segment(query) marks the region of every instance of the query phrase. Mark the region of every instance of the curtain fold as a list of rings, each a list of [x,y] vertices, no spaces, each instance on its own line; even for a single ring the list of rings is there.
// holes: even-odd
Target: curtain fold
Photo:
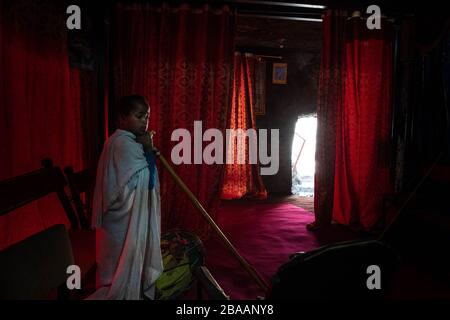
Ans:
[[[136,93],[146,96],[151,106],[150,123],[149,127],[157,132],[154,138],[155,144],[166,158],[170,161],[171,150],[179,142],[171,141],[172,132],[178,128],[186,128],[191,136],[191,147],[194,139],[194,121],[202,121],[202,129],[216,128],[224,132],[229,101],[233,51],[234,17],[227,6],[216,9],[208,6],[192,8],[187,5],[172,7],[166,4],[161,5],[141,4],[118,4],[115,9],[114,32],[112,36],[113,48],[112,57],[114,65],[114,83],[113,90],[116,101],[120,96]],[[161,183],[162,211],[162,228],[166,230],[175,227],[193,230],[203,237],[207,236],[210,228],[166,171],[160,167],[159,171]],[[201,164],[184,164],[173,167],[213,218],[220,199],[220,186],[223,166],[219,164]],[[111,117],[115,116],[111,109]]]
[[[248,54],[235,53],[234,60],[233,85],[231,106],[228,118],[228,129],[235,130],[241,129],[245,132],[249,129],[257,130],[254,112],[254,89],[256,58]],[[221,193],[221,199],[238,199],[244,197],[253,197],[263,199],[267,198],[267,193],[260,174],[259,163],[253,164],[249,164],[249,140],[246,139],[243,149],[245,155],[245,163],[237,163],[238,155],[238,148],[243,147],[236,143],[230,144],[230,148],[226,151],[228,156],[232,157],[235,161],[231,164],[225,164],[224,175]]]
[[[381,30],[371,30],[367,29],[365,20],[358,18],[346,19],[343,13],[328,11],[324,18],[324,48],[319,89],[318,127],[322,129],[318,134],[319,147],[316,156],[319,174],[315,177],[319,187],[316,194],[316,223],[330,223],[331,219],[343,224],[368,229],[379,227],[382,222],[382,196],[392,191],[390,176],[389,151],[391,126],[392,98],[392,38],[393,32],[392,25],[383,18]],[[338,29],[343,33],[339,35],[333,34]],[[323,104],[320,99],[326,99]]]
[[[336,121],[338,112],[342,109],[343,83],[342,79],[345,69],[345,61],[343,57],[345,46],[345,27],[347,16],[345,10],[327,10],[324,15],[323,20],[323,37],[321,63],[319,76],[317,110],[317,121],[316,148],[315,163],[316,161],[314,188],[315,188],[314,202],[315,222],[318,225],[325,225],[331,223],[333,210],[336,148]]]
[[[0,144],[2,148],[0,155],[0,181],[40,168],[42,158],[51,157],[56,165],[63,166],[71,164],[77,171],[84,166],[84,145],[81,132],[79,97],[80,84],[78,72],[72,73],[69,69],[65,29],[58,26],[65,26],[65,11],[63,6],[59,6],[50,1],[37,2],[19,1],[0,1]],[[0,217],[0,248],[6,247],[56,223],[63,223],[70,226],[56,196],[48,196],[12,213]]]

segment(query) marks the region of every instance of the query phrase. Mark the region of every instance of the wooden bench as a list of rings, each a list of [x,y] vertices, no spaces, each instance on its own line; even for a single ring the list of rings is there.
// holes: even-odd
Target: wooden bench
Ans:
[[[75,172],[71,166],[64,167],[64,172],[67,179],[70,192],[70,198],[79,219],[81,228],[84,229],[88,229],[89,227],[92,214],[92,201],[93,195],[96,176],[96,172],[95,168],[90,168]],[[81,197],[84,193],[85,199],[84,203]]]
[[[71,244],[67,229],[62,225],[55,225],[8,247],[0,252],[0,299],[46,299],[54,291],[58,292],[57,298],[69,298],[68,290],[66,286],[67,274],[67,267],[75,263]],[[44,168],[0,182],[0,215],[13,214],[15,210],[52,193],[56,193],[66,213],[73,228],[78,228],[78,220],[64,191],[66,183],[64,176],[59,168]]]
[[[70,208],[66,210],[66,214],[76,215],[77,223],[76,227],[72,226],[69,230],[69,235],[73,250],[75,262],[80,267],[82,279],[82,289],[78,292],[77,298],[81,299],[92,293],[95,288],[95,278],[96,260],[95,262],[96,238],[95,231],[89,228],[88,216],[84,210],[85,206],[81,199],[81,193],[87,191],[91,183],[91,179],[95,180],[95,169],[93,176],[86,175],[85,171],[75,174],[71,167],[65,167],[65,178],[59,168],[57,168],[61,173],[67,186],[70,191],[70,198],[65,191],[59,200],[68,203]],[[42,161],[42,166],[47,169],[55,168],[51,159],[47,158]]]

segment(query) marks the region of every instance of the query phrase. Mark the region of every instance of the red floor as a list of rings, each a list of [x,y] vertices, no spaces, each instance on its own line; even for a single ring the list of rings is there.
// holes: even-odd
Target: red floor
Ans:
[[[218,223],[224,233],[235,246],[239,252],[268,282],[275,273],[280,265],[287,261],[292,253],[300,251],[307,251],[326,244],[357,239],[370,238],[367,234],[356,233],[343,226],[334,224],[313,233],[307,231],[305,225],[315,219],[313,214],[295,205],[286,203],[286,199],[274,199],[273,203],[244,200],[240,201],[224,201],[217,217]],[[223,246],[216,236],[205,244],[207,251],[207,265],[213,275],[224,290],[233,300],[248,299],[255,299],[264,294],[253,279],[247,274],[236,259]],[[386,299],[450,299],[450,283],[441,283],[443,279],[448,279],[418,265],[413,261],[404,260],[387,294]]]
[[[288,260],[291,254],[300,251],[307,251],[318,247],[319,243],[314,235],[306,230],[305,225],[314,220],[314,215],[306,210],[290,204],[263,204],[244,202],[224,202],[218,213],[218,223],[224,233],[241,254],[258,272],[268,283],[276,272],[279,266]],[[255,282],[240,266],[238,261],[232,256],[215,236],[205,244],[207,251],[207,265],[213,275],[231,299],[254,299],[264,295]]]

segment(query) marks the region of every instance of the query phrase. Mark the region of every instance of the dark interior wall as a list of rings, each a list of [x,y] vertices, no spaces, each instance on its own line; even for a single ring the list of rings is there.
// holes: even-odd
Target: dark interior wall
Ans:
[[[438,16],[426,12],[422,12],[414,17],[405,17],[399,20],[395,40],[398,50],[396,57],[396,78],[394,90],[393,119],[393,162],[395,181],[395,190],[400,191],[410,190],[415,187],[429,167],[440,157],[440,164],[450,165],[450,104],[448,99],[450,91],[450,30],[447,18]]]
[[[272,176],[263,176],[263,180],[269,193],[285,193],[290,194],[292,182],[291,160],[292,144],[296,122],[299,116],[306,115],[315,114],[316,110],[317,80],[320,64],[320,52],[292,52],[282,54],[283,60],[267,60],[266,81],[266,114],[263,116],[257,116],[256,119],[258,129],[279,129],[279,170],[277,174]],[[285,62],[288,66],[287,84],[272,84],[272,70],[274,62]]]

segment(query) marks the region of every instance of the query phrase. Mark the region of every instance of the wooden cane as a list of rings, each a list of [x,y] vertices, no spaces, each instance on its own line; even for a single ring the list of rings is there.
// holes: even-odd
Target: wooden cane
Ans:
[[[262,290],[266,293],[270,290],[268,285],[247,261],[240,255],[236,249],[224,234],[207,212],[198,200],[178,175],[164,157],[157,149],[153,149],[154,154],[158,157],[164,167],[169,173],[175,181],[187,195],[194,205],[211,226],[221,239],[225,245],[237,259],[241,265],[250,275],[257,283]]]

